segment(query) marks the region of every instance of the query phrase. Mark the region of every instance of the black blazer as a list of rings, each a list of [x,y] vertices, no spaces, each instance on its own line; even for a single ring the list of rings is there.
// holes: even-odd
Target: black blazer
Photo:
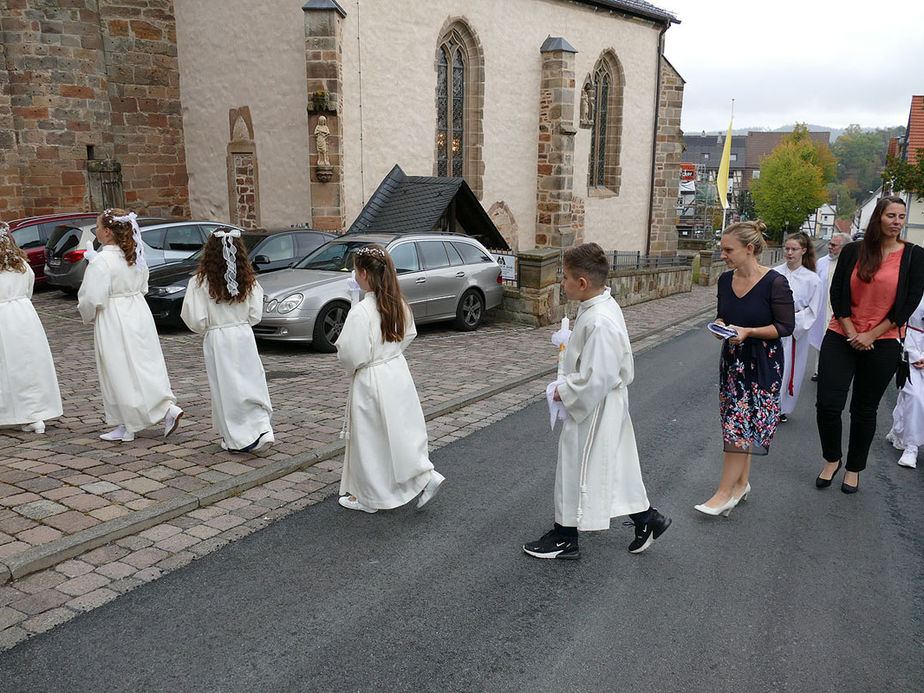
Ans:
[[[924,248],[907,242],[901,261],[895,302],[887,315],[888,319],[899,326],[903,325],[918,306],[924,293]],[[851,303],[850,280],[858,258],[860,241],[845,245],[838,258],[830,292],[833,315],[837,318],[851,317]]]

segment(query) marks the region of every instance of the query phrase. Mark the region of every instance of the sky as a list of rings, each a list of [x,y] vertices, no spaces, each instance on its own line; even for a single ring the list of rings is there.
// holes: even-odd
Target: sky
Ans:
[[[834,0],[776,0],[770,3],[751,0],[649,0],[653,4],[674,13],[682,23],[672,25],[665,35],[665,55],[685,80],[682,129],[689,132],[727,130],[734,98],[734,128],[774,128],[798,122],[842,128],[852,123],[871,128],[907,125],[912,94],[924,94],[924,0],[894,0],[882,3],[882,12],[877,12],[877,4]]]

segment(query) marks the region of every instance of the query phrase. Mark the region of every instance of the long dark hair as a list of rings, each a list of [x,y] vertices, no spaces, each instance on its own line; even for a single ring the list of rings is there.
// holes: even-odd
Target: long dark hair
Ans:
[[[355,270],[366,270],[371,288],[375,292],[376,305],[381,317],[381,330],[384,342],[399,342],[404,339],[406,324],[405,301],[401,292],[393,262],[383,246],[376,244],[370,244],[358,249],[352,257]]]
[[[888,196],[879,199],[873,211],[863,238],[860,243],[857,264],[857,277],[864,282],[870,282],[882,263],[882,244],[881,217],[887,207],[892,204],[899,204],[905,207],[906,203],[902,198],[894,196]]]
[[[810,238],[805,232],[799,231],[791,234],[787,236],[784,242],[791,240],[797,241],[800,245],[806,251],[802,257],[802,265],[812,272],[816,271],[816,262],[814,246]]]
[[[118,246],[122,251],[125,258],[129,266],[134,265],[136,261],[136,244],[133,235],[134,230],[130,221],[116,221],[114,217],[123,217],[128,215],[128,211],[120,208],[113,208],[105,210],[98,215],[98,221],[113,234],[113,238]]]
[[[223,254],[222,239],[210,234],[204,245],[196,275],[200,282],[204,279],[207,283],[210,297],[217,302],[235,303],[244,301],[249,297],[256,282],[256,277],[245,246],[240,236],[231,238],[236,250],[236,279],[239,293],[233,297],[227,289],[227,283],[224,276],[227,268]],[[227,227],[220,227],[214,231],[231,230]]]

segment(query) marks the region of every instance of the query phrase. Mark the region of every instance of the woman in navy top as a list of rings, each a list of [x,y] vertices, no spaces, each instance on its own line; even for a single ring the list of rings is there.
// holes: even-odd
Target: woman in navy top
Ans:
[[[792,293],[784,276],[758,263],[757,258],[765,248],[763,233],[766,227],[760,220],[732,224],[725,230],[721,240],[722,257],[732,270],[721,275],[718,282],[717,323],[733,328],[738,334],[723,341],[720,365],[720,409],[724,446],[723,472],[714,496],[694,509],[708,515],[727,515],[750,491],[749,477],[751,454],[766,455],[780,416],[779,402],[784,363],[780,338],[791,334],[795,323]]]

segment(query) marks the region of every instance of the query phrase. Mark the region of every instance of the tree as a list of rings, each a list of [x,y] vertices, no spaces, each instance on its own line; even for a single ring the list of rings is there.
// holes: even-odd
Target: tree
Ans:
[[[882,180],[891,184],[892,190],[914,193],[919,201],[924,199],[924,149],[918,149],[916,165],[900,159],[889,157],[887,164],[881,175]]]
[[[751,189],[758,215],[766,223],[772,239],[780,242],[784,233],[798,230],[806,218],[827,200],[828,196],[825,185],[834,179],[836,164],[826,146],[819,145],[809,139],[807,130],[804,125],[797,125],[791,136],[785,137],[772,153],[761,160],[760,177],[752,182]]]
[[[853,124],[832,144],[832,151],[837,160],[837,181],[847,186],[856,201],[860,201],[867,195],[869,190],[874,189],[879,185],[879,173],[882,169],[888,144],[879,134],[871,132],[862,132],[859,125]]]
[[[836,217],[839,219],[852,219],[857,209],[857,204],[851,195],[849,187],[845,184],[840,182],[829,183],[827,187],[829,202],[834,205],[837,211]]]
[[[738,194],[736,201],[736,207],[743,220],[752,220],[757,218],[757,215],[753,197],[749,190],[743,189]]]

